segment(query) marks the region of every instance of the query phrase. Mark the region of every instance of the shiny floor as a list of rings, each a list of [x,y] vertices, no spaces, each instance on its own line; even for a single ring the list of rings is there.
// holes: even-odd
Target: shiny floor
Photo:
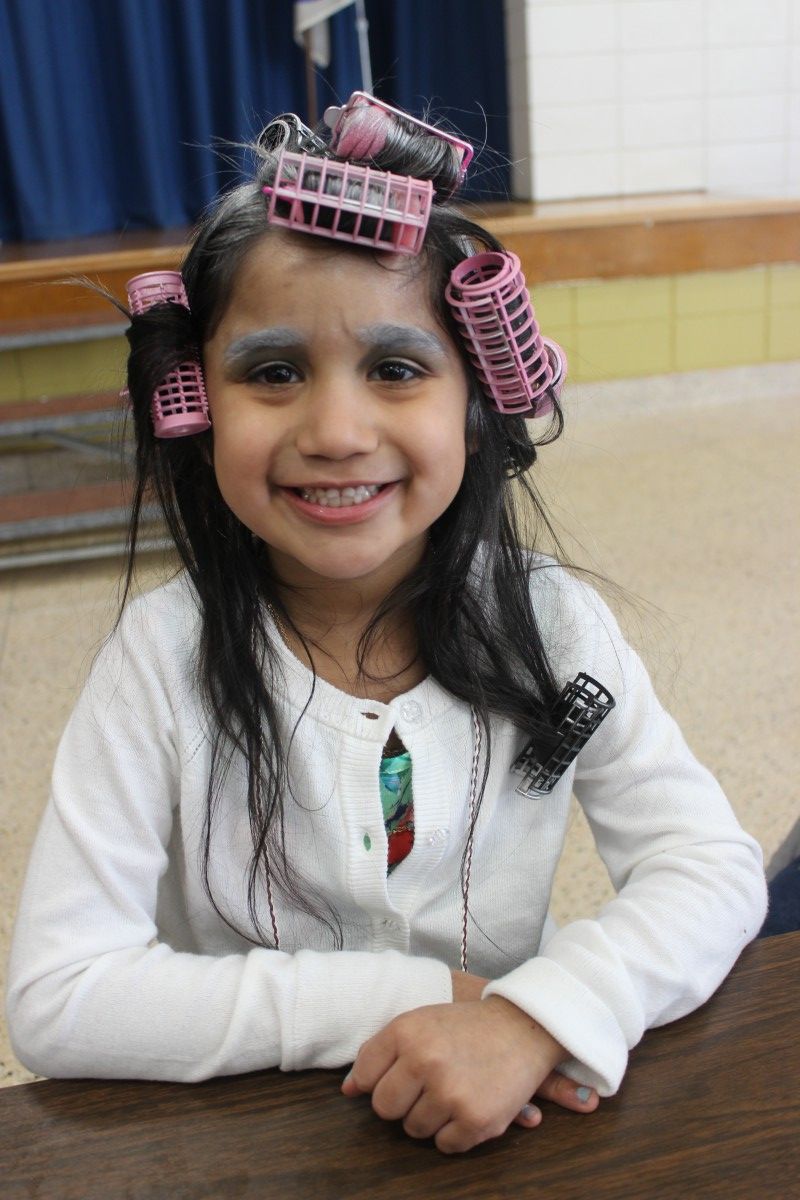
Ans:
[[[566,397],[567,429],[561,441],[541,451],[541,485],[573,561],[592,567],[619,586],[606,594],[651,671],[662,699],[681,723],[690,745],[720,778],[744,826],[760,840],[769,859],[798,817],[800,800],[795,780],[799,719],[800,599],[798,555],[800,540],[800,363],[573,386]],[[56,743],[91,660],[115,614],[119,561],[109,561],[15,571],[0,576],[0,829],[3,869],[0,879],[0,972],[4,971],[13,914],[29,847],[45,800]],[[611,892],[582,815],[576,811],[556,881],[553,910],[559,921],[593,913]],[[15,1060],[0,1022],[0,1086],[33,1078]],[[152,558],[141,567],[140,586],[154,586],[166,565]]]

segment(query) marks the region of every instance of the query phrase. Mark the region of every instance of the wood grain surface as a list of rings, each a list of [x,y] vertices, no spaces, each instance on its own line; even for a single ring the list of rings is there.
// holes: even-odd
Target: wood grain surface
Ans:
[[[339,1093],[342,1072],[262,1073],[189,1085],[126,1082],[46,1081],[0,1091],[0,1193],[7,1200],[115,1200],[278,1197],[285,1200],[369,1200],[377,1197],[476,1200],[544,1198],[559,1200],[677,1200],[724,1196],[728,1200],[796,1200],[800,1195],[800,1039],[797,1020],[800,933],[760,941],[747,948],[729,979],[706,1005],[687,1018],[649,1033],[634,1052],[621,1092],[588,1118],[543,1103],[545,1119],[538,1131],[514,1127],[502,1138],[461,1156],[442,1156],[430,1142],[414,1142],[395,1124],[376,1119],[366,1098],[348,1102]]]

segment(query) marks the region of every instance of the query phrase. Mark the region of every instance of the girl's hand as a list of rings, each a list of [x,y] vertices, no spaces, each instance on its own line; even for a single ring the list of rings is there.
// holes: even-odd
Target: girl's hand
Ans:
[[[481,1002],[469,1001],[422,1007],[402,1014],[363,1045],[341,1089],[347,1097],[371,1092],[373,1109],[383,1119],[402,1120],[405,1131],[414,1138],[434,1137],[437,1148],[446,1153],[465,1151],[487,1139],[500,1136],[515,1119],[528,1126],[539,1124],[542,1114],[537,1110],[522,1115],[525,1107],[559,1062],[568,1056],[564,1048],[524,1012],[502,997],[492,996]]]
[[[542,1082],[536,1092],[538,1098],[549,1100],[571,1111],[590,1114],[598,1107],[599,1099],[597,1092],[592,1088],[586,1087],[556,1071],[552,1071]],[[452,971],[453,1002],[472,1000],[479,1001],[483,991],[490,980],[469,973]],[[533,1127],[541,1122],[541,1113],[533,1105],[526,1105],[525,1112],[516,1117],[515,1122],[525,1127]]]

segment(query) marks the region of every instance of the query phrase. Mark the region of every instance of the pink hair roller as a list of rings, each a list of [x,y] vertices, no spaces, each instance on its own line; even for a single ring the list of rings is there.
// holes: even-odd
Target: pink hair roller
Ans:
[[[268,200],[267,218],[270,223],[341,241],[414,256],[421,249],[429,217],[433,194],[432,183],[353,164],[282,150],[278,160],[274,184],[262,189]]]
[[[360,104],[343,111],[330,146],[338,156],[345,159],[362,159],[373,157],[384,148],[390,124],[390,118],[375,106]]]
[[[459,161],[462,181],[473,156],[473,148],[467,141],[411,116],[407,113],[390,105],[363,91],[355,91],[343,107],[332,107],[326,110],[323,119],[332,130],[331,149],[339,156],[345,158],[364,158],[374,156],[383,148],[390,123],[396,118],[415,126],[430,136],[436,137],[452,146]]]
[[[199,361],[191,360],[179,365],[154,392],[151,403],[155,437],[172,438],[202,432],[210,428],[209,409],[204,379]],[[130,310],[135,315],[140,315],[156,304],[171,302],[189,308],[187,296],[180,272],[174,271],[145,272],[128,281],[127,288]]]
[[[445,294],[466,345],[467,352],[480,379],[500,413],[519,414],[533,410],[532,416],[544,415],[552,410],[552,400],[544,395],[550,387],[556,387],[558,396],[566,370],[566,358],[556,343],[542,337],[527,290],[519,259],[514,253],[493,251],[475,255],[463,261],[452,272]]]

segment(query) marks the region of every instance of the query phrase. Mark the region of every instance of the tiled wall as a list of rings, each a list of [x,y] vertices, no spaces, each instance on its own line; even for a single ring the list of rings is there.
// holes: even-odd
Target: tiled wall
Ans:
[[[91,340],[5,351],[0,352],[0,403],[12,403],[38,399],[42,396],[55,396],[112,391],[119,388],[124,378],[128,347],[124,336],[98,340]]]
[[[543,331],[564,346],[569,360],[569,378],[577,382],[795,359],[800,352],[800,265],[774,265],[722,272],[704,272],[671,276],[545,285],[533,289],[536,316]]]
[[[513,185],[515,197],[542,200],[708,189],[717,193],[800,195],[800,0],[505,0],[512,156],[516,164]]]
[[[572,381],[584,381],[795,359],[800,355],[800,265],[788,264],[738,270],[630,279],[601,280],[534,286],[533,296],[537,317],[544,332],[561,343],[568,353]],[[0,353],[0,403],[30,400],[39,396],[112,391],[121,385],[127,346],[123,338]]]

